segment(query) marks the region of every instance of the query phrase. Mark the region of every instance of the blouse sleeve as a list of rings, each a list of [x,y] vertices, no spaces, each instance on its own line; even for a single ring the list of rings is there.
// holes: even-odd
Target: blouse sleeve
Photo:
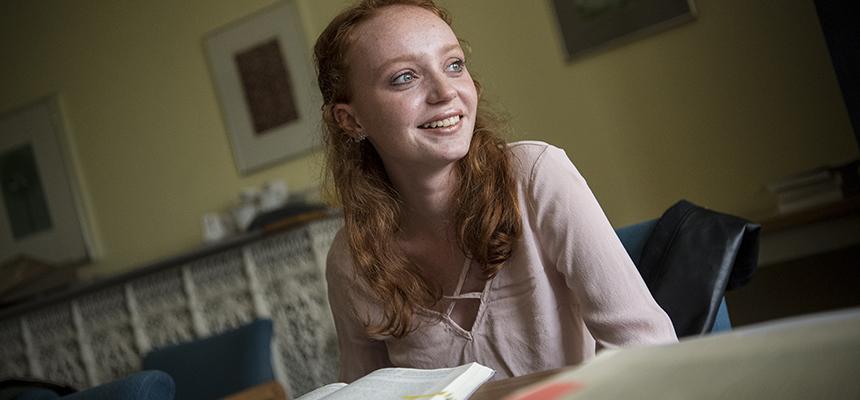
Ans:
[[[640,344],[653,344],[677,341],[673,326],[667,315],[655,301],[607,219],[583,177],[560,148],[547,145],[534,162],[529,181],[530,203],[543,256],[548,260],[554,261],[556,268],[564,275],[566,284],[579,308],[587,328],[599,345],[607,348]]]
[[[377,369],[391,366],[388,355],[387,347],[384,342],[370,338],[366,331],[365,324],[359,319],[358,315],[365,315],[369,309],[366,302],[356,300],[358,287],[354,280],[348,279],[347,273],[351,270],[352,263],[344,242],[336,237],[328,255],[326,269],[326,277],[329,302],[336,329],[340,356],[340,364],[339,381],[349,383]]]

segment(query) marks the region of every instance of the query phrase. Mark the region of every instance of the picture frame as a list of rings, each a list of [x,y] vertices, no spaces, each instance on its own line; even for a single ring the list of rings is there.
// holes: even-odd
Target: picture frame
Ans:
[[[96,248],[86,216],[81,188],[73,159],[73,151],[63,115],[61,101],[57,94],[0,115],[0,265],[21,257],[36,259],[53,265],[80,265],[93,260],[96,255]]]
[[[319,146],[319,106],[321,102],[315,82],[312,65],[295,0],[287,0],[276,3],[207,34],[203,41],[213,81],[232,148],[235,165],[241,175],[247,175],[260,169],[310,152]]]
[[[568,61],[578,59],[670,28],[694,20],[698,14],[693,0],[552,0],[557,19],[558,27],[562,37],[562,45]]]

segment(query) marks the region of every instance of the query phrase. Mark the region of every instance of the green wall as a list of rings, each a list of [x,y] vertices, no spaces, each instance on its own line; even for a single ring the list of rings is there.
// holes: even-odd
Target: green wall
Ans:
[[[549,1],[443,0],[454,16],[455,29],[473,45],[470,68],[483,82],[489,99],[512,117],[514,139],[540,139],[564,148],[587,178],[615,226],[654,217],[680,197],[712,208],[752,217],[766,212],[773,205],[763,183],[812,166],[845,161],[859,154],[811,1],[695,0],[700,14],[696,21],[575,62],[565,62]],[[229,205],[241,188],[283,177],[294,190],[316,186],[321,168],[319,155],[306,156],[243,178],[237,174],[202,48],[203,35],[271,3],[265,0],[234,1],[132,2],[93,0],[83,2],[7,0],[0,4],[0,113],[53,93],[61,93],[88,211],[102,255],[87,271],[96,274],[117,272],[196,247],[200,242],[200,216]],[[309,44],[346,1],[339,0],[298,0]]]

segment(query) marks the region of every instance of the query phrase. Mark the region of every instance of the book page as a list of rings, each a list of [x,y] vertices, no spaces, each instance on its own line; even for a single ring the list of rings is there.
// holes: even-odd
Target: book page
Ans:
[[[494,375],[495,371],[480,364],[472,363],[467,370],[457,377],[443,389],[449,395],[448,399],[467,399],[477,390],[480,385],[488,380]]]
[[[320,400],[346,386],[348,385],[344,383],[333,383],[321,387],[314,390],[303,395],[295,400]]]
[[[536,385],[573,381],[582,387],[574,395],[561,397],[565,399],[695,399],[699,400],[770,399],[790,400],[825,399],[860,399],[860,387],[857,383],[857,373],[860,369],[860,309],[776,322],[714,335],[685,339],[676,344],[625,349],[601,354],[585,365]],[[513,395],[506,400],[525,399],[525,395]],[[538,386],[534,386],[520,393],[524,394]]]
[[[467,395],[472,392],[492,375],[493,370],[475,363],[471,363],[460,367],[428,370],[396,368],[388,368],[377,370],[330,394],[325,400],[390,400],[417,399],[425,400],[438,399],[465,399],[457,394],[463,392]],[[455,388],[448,388],[452,382],[456,382]],[[450,397],[445,397],[444,393],[448,393]],[[435,398],[432,394],[439,394]],[[454,389],[457,393],[451,392]],[[302,398],[301,400],[311,400]]]

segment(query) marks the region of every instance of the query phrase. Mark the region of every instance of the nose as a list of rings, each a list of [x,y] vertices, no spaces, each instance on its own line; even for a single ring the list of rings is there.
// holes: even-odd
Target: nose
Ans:
[[[431,104],[444,103],[452,100],[458,95],[455,87],[451,81],[451,78],[442,74],[437,74],[430,78],[430,87],[427,96],[427,102]]]

